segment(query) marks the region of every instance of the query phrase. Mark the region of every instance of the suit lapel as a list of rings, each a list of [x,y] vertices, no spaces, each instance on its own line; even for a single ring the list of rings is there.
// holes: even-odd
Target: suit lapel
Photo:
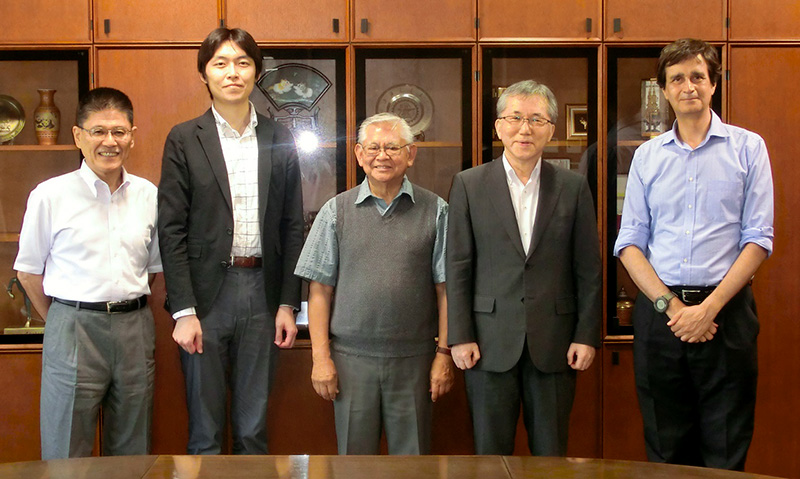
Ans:
[[[542,163],[541,167],[539,197],[536,215],[534,222],[531,244],[529,249],[528,258],[532,255],[539,243],[552,217],[553,210],[558,202],[561,189],[561,185],[556,174],[555,167],[541,159]]]
[[[505,170],[502,163],[502,156],[492,162],[488,169],[487,187],[492,204],[499,218],[516,249],[522,258],[525,256],[523,246],[520,237],[519,229],[514,211],[509,189]]]
[[[264,117],[259,115],[256,130],[258,146],[258,167],[259,221],[262,233],[263,231],[263,223],[266,213],[268,202],[272,168],[272,159],[274,128],[273,124]]]
[[[230,186],[226,167],[218,132],[212,111],[210,109],[197,121],[197,137],[205,153],[206,158],[215,177],[228,206],[231,212],[233,212]]]

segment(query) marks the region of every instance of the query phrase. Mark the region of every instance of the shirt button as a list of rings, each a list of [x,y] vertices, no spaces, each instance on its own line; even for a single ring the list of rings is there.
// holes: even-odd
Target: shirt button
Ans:
[[[688,206],[689,209],[692,209],[692,205],[690,203]]]
[[[693,182],[693,177],[689,177],[688,181],[691,182]]]
[[[687,229],[685,232],[685,235],[689,235],[690,233],[689,229],[688,231]]]
[[[683,260],[683,263],[687,263],[688,261],[687,257],[686,259],[685,257]]]

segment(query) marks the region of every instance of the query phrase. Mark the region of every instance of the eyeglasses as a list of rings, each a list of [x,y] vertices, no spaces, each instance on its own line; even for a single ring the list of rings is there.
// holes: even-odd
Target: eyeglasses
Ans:
[[[517,127],[521,127],[522,123],[526,122],[532,127],[536,127],[541,128],[549,124],[556,124],[550,120],[540,117],[535,117],[527,118],[517,115],[512,115],[510,116],[506,116],[498,117],[508,122],[512,126]]]
[[[402,149],[412,144],[413,143],[408,143],[404,145],[396,145],[392,144],[381,146],[373,144],[368,146],[362,145],[362,147],[368,157],[375,157],[379,155],[382,150],[390,157],[394,158],[400,155]]]
[[[122,127],[116,127],[109,129],[101,127],[95,127],[88,129],[79,126],[80,129],[88,133],[91,138],[98,141],[104,140],[110,133],[113,139],[117,141],[123,141],[129,138],[129,136],[132,132],[132,130]]]

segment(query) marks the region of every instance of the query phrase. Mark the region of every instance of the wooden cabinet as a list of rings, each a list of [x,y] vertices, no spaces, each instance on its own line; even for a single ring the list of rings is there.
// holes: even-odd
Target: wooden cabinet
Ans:
[[[603,407],[602,429],[603,433],[603,447],[602,458],[607,459],[618,459],[642,461],[647,460],[645,451],[643,425],[637,398],[634,377],[632,343],[606,343],[602,350],[602,358],[603,381],[602,395]]]
[[[0,346],[0,361],[3,372],[0,376],[0,403],[2,407],[2,429],[0,429],[0,462],[35,461],[41,458],[39,423],[39,404],[41,365],[42,361],[41,346]]]
[[[602,21],[602,0],[566,0],[562,1],[540,0],[510,0],[500,3],[495,0],[478,0],[479,36],[480,41],[529,41],[535,39],[597,40],[601,39]]]
[[[384,0],[352,0],[353,41],[363,42],[378,41],[430,42],[435,41],[476,41],[476,11],[475,0],[407,0],[402,3],[389,8]]]
[[[765,140],[770,156],[774,186],[775,214],[775,243],[773,255],[764,262],[753,280],[753,289],[758,310],[760,333],[758,340],[759,374],[754,437],[745,470],[783,477],[798,477],[800,473],[800,417],[797,413],[800,395],[800,355],[796,353],[800,335],[800,305],[796,299],[800,288],[800,250],[796,247],[800,229],[800,222],[797,217],[797,206],[800,202],[800,172],[796,164],[797,152],[795,130],[800,118],[800,87],[795,80],[800,66],[800,46],[752,46],[731,46],[729,62],[730,72],[729,114],[731,123],[759,133]]]
[[[706,41],[718,41],[726,39],[725,19],[726,15],[726,0],[678,0],[667,2],[660,0],[638,0],[634,2],[627,0],[606,0],[605,13],[605,40],[610,41],[632,41],[649,40],[670,42],[683,37],[700,38]]]
[[[730,0],[730,40],[754,40],[795,39],[800,38],[800,3],[795,0],[771,0],[767,2],[760,0]]]
[[[91,34],[89,8],[89,0],[64,0],[55,2],[46,0],[28,0],[26,1],[7,1],[2,3],[2,35],[0,39],[0,43],[50,43],[87,42],[91,41]]]
[[[168,133],[174,125],[198,116],[211,106],[208,93],[197,71],[197,48],[141,48],[137,49],[115,48],[98,48],[96,86],[112,86],[124,92],[131,98],[134,108],[134,122],[137,127],[134,147],[126,167],[131,173],[144,177],[157,184],[160,178],[161,162],[164,144]]]
[[[173,0],[169,1],[153,0],[138,0],[134,2],[111,0],[94,0],[94,42],[129,42],[202,41],[213,29],[219,26],[218,2],[211,0]]]
[[[259,42],[340,42],[349,40],[348,29],[347,0],[297,0],[289,2],[279,2],[259,0],[227,0],[226,24],[232,28],[237,27],[245,29]]]

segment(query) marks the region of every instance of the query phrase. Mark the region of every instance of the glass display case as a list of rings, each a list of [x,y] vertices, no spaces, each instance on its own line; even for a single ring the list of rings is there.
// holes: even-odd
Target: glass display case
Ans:
[[[345,51],[340,49],[262,49],[264,71],[250,98],[259,112],[288,127],[294,135],[301,169],[305,226],[307,235],[319,209],[329,199],[346,189]]]
[[[391,112],[406,119],[412,129],[418,149],[415,163],[406,173],[412,182],[432,191],[447,200],[453,176],[460,171],[472,166],[471,48],[405,48],[401,49],[357,49],[355,57],[356,93],[356,121],[358,126],[367,117],[380,112]],[[364,171],[357,167],[357,180],[363,181]]]
[[[586,174],[596,203],[597,181],[597,124],[597,47],[493,47],[482,49],[483,68],[482,109],[483,114],[482,137],[482,162],[486,163],[500,156],[503,151],[502,142],[497,139],[494,124],[497,117],[496,108],[497,100],[504,89],[515,82],[532,79],[548,86],[553,92],[558,102],[559,109],[553,138],[544,149],[543,159],[556,165]]]
[[[608,67],[607,118],[608,131],[607,174],[607,223],[608,227],[607,250],[607,320],[606,335],[611,336],[627,336],[633,334],[631,315],[633,304],[639,291],[617,257],[613,257],[613,250],[620,224],[628,174],[635,150],[646,141],[672,128],[674,115],[656,82],[657,61],[662,47],[619,47],[608,49],[607,61]],[[719,115],[721,111],[723,85],[718,85],[712,100],[712,107]]]
[[[20,228],[29,192],[39,183],[47,179],[76,169],[80,164],[80,155],[72,139],[71,127],[75,124],[75,113],[79,96],[89,90],[88,50],[16,50],[0,52],[0,149],[0,281],[4,291],[0,292],[0,344],[38,343],[42,340],[43,323],[36,312],[30,310],[18,285],[12,282],[16,274],[12,267],[17,253]],[[50,105],[57,107],[58,116]],[[55,94],[44,91],[55,90]],[[48,135],[41,135],[45,129]]]

